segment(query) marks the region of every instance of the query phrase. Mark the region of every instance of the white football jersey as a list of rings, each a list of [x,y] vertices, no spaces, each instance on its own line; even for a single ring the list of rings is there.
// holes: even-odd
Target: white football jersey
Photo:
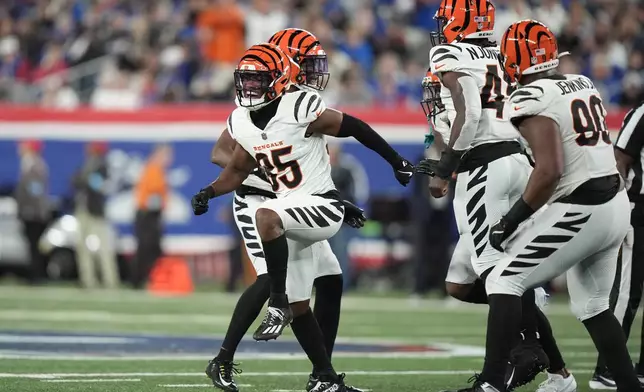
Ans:
[[[275,115],[263,130],[256,127],[251,120],[250,112],[247,108],[239,107],[232,112],[228,121],[228,128],[234,138],[269,174],[272,186],[271,190],[276,193],[278,198],[293,194],[322,194],[335,189],[331,176],[331,166],[325,136],[318,134],[307,134],[308,125],[317,119],[327,108],[319,93],[307,91],[296,91],[282,96]]]
[[[451,124],[447,110],[435,115],[431,122],[432,131],[439,134],[442,138],[445,144],[449,144],[450,133],[451,129],[450,124]]]
[[[511,96],[509,102],[510,117],[514,121],[527,116],[542,116],[550,118],[558,124],[563,144],[564,168],[562,177],[550,202],[567,195],[589,179],[602,177],[618,173],[611,140],[605,121],[606,112],[599,93],[590,79],[581,75],[566,75],[559,78],[540,79],[517,89]]]
[[[272,184],[264,180],[258,176],[254,174],[250,174],[247,179],[243,181],[242,185],[260,189],[269,192],[273,192]],[[228,125],[227,129],[233,139],[235,138],[230,129],[230,125]],[[230,116],[227,121],[230,122]]]
[[[470,147],[474,147],[486,143],[513,140],[519,139],[519,134],[509,121],[506,104],[508,96],[511,91],[509,85],[504,81],[498,60],[499,48],[495,47],[484,48],[479,46],[465,43],[456,43],[452,44],[444,44],[433,47],[430,52],[430,65],[432,74],[439,74],[445,72],[457,72],[471,76],[477,82],[482,105],[482,113],[476,133]],[[447,110],[449,121],[453,124],[456,113],[449,89],[442,87],[441,92],[441,99]]]

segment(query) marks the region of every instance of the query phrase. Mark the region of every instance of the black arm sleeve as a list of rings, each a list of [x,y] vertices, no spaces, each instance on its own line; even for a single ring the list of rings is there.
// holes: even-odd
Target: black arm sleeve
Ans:
[[[348,137],[353,137],[366,147],[376,152],[383,158],[393,166],[397,167],[402,160],[400,156],[376,131],[363,121],[346,113],[343,113],[343,118],[337,137],[343,138]]]

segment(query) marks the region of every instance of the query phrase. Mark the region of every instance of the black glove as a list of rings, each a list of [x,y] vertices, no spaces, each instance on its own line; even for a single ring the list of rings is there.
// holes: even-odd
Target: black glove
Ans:
[[[406,186],[410,181],[414,173],[414,166],[410,162],[403,158],[401,158],[399,162],[394,166],[394,173],[397,180],[401,185]]]
[[[424,159],[419,162],[415,168],[416,169],[416,173],[427,175],[432,177],[435,176],[436,168],[439,162],[438,160],[430,159]]]
[[[199,191],[196,195],[195,194],[192,198],[191,202],[194,214],[198,216],[204,214],[208,211],[209,207],[209,201],[212,197],[214,192],[211,186],[209,186]]]
[[[501,252],[505,251],[501,245],[501,244],[512,235],[519,225],[530,217],[535,212],[530,205],[529,206],[521,196],[513,205],[505,216],[504,216],[490,228],[489,237],[489,242],[492,247]]]
[[[354,228],[362,228],[367,218],[366,217],[363,210],[357,206],[350,202],[346,200],[341,200],[345,210],[344,217],[344,222],[350,226]]]
[[[492,247],[500,252],[505,252],[501,244],[510,237],[511,234],[517,229],[518,225],[509,222],[503,217],[490,228],[489,242]]]

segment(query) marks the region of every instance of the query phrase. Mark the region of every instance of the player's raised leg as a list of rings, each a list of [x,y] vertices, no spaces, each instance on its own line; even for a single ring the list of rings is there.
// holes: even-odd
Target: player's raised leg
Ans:
[[[343,221],[344,209],[343,204],[330,194],[325,197],[304,195],[300,196],[289,196],[279,199],[267,201],[256,212],[256,223],[261,240],[266,260],[268,273],[271,278],[269,306],[265,318],[254,334],[255,340],[263,340],[276,339],[290,322],[293,316],[289,306],[289,302],[286,292],[286,282],[288,263],[288,251],[287,236],[292,239],[308,246],[316,242],[328,239],[338,231]],[[311,265],[311,270],[315,272],[315,266]]]

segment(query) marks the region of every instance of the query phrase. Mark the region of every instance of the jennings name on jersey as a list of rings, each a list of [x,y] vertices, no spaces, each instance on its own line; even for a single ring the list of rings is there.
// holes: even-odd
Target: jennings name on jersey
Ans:
[[[465,43],[437,45],[430,50],[430,67],[433,74],[448,72],[457,72],[471,76],[475,81],[479,89],[482,107],[482,113],[475,136],[470,147],[486,143],[513,140],[519,139],[519,134],[509,121],[506,105],[507,98],[511,91],[508,84],[501,78],[502,72],[498,61],[499,47],[483,47]],[[450,123],[453,123],[456,113],[449,89],[441,87],[441,98],[447,110]],[[444,138],[446,143],[450,140]]]
[[[269,121],[264,130],[258,128],[253,124],[248,108],[238,107],[232,112],[228,120],[228,129],[233,137],[269,174],[273,192],[279,197],[295,194],[322,194],[335,189],[331,176],[330,160],[324,135],[316,134],[307,134],[308,125],[314,121],[326,110],[326,105],[320,95],[314,92],[296,91],[282,96],[274,117]]]
[[[540,79],[514,91],[510,98],[510,116],[513,122],[517,124],[522,117],[541,116],[550,118],[558,124],[563,144],[564,165],[563,174],[553,196],[549,202],[570,194],[580,185],[590,179],[602,177],[618,173],[612,145],[605,121],[606,112],[599,93],[590,79],[583,75],[570,75]]]

